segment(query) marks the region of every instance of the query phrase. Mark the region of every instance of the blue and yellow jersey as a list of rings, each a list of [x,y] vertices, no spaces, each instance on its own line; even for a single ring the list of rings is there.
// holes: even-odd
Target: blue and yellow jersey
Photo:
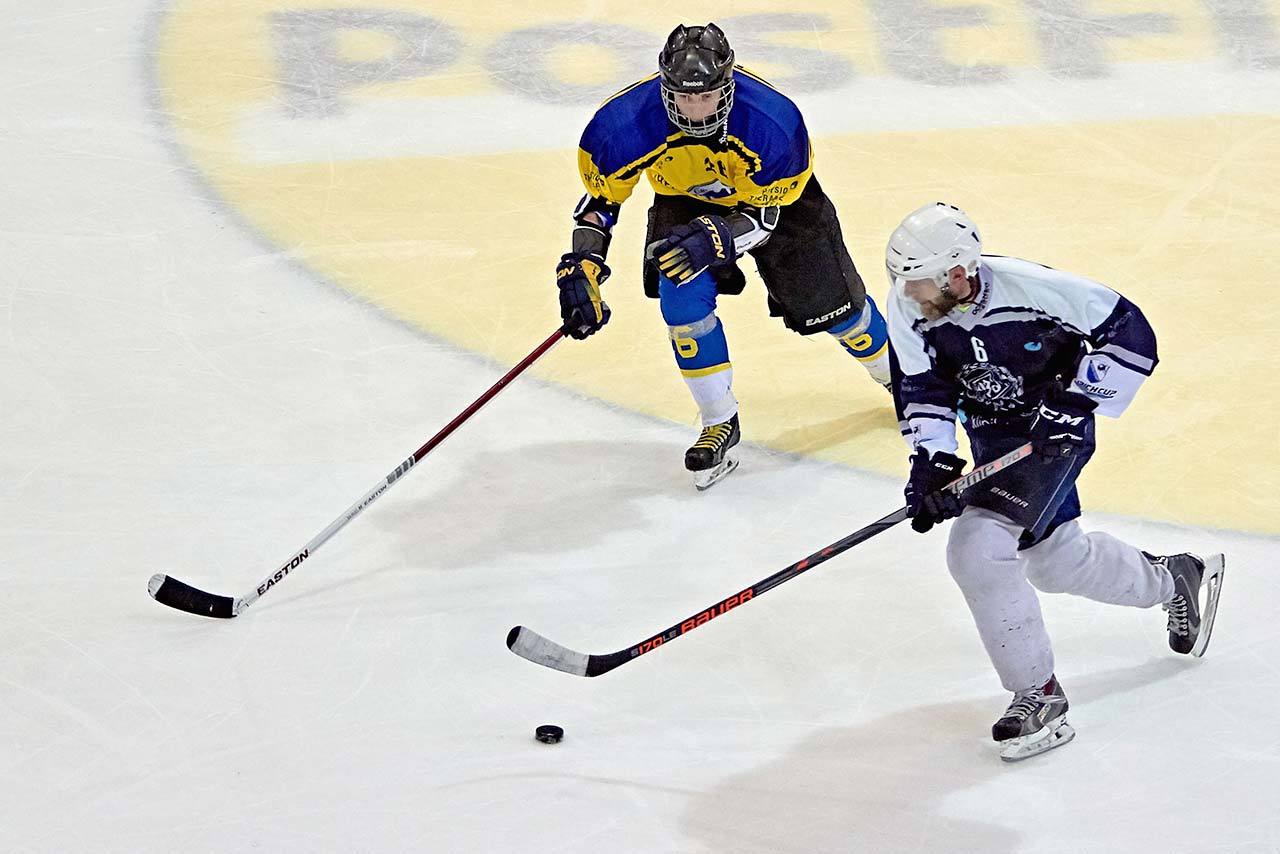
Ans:
[[[812,152],[806,127],[795,103],[763,80],[740,67],[734,67],[735,94],[724,141],[720,134],[701,138],[687,136],[669,123],[662,99],[658,74],[644,79],[613,96],[598,109],[582,135],[578,155],[581,176],[591,196],[619,205],[628,199],[643,172],[657,194],[688,196],[730,207],[740,204],[759,206],[786,205],[799,197],[812,173]]]

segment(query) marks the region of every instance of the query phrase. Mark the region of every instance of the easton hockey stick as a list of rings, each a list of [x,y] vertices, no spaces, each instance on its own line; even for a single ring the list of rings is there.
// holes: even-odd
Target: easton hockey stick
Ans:
[[[369,506],[430,452],[520,374],[555,345],[565,334],[563,329],[558,329],[454,419],[327,527],[286,561],[247,595],[235,598],[208,593],[162,573],[154,574],[148,581],[148,591],[155,600],[167,606],[201,616],[228,618],[237,616],[309,558],[311,554]]]
[[[610,671],[687,633],[709,621],[751,600],[908,518],[907,508],[903,507],[815,553],[724,599],[708,608],[633,646],[611,653],[600,655],[576,652],[522,626],[512,628],[507,637],[507,646],[515,654],[542,666],[579,676],[594,677]],[[942,487],[957,494],[1030,455],[1033,447],[1028,443]]]

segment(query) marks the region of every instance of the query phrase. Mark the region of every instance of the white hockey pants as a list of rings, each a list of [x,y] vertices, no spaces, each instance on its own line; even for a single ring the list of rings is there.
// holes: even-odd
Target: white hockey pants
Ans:
[[[1169,600],[1174,592],[1171,575],[1149,563],[1139,549],[1102,532],[1084,533],[1075,519],[1060,526],[1049,538],[1020,553],[1017,548],[1022,527],[984,508],[969,507],[952,524],[947,549],[947,565],[968,603],[982,641],[1004,687],[1012,693],[1043,685],[1054,672],[1054,659],[1035,589],[1050,593],[1068,593],[1105,603],[1147,608]]]

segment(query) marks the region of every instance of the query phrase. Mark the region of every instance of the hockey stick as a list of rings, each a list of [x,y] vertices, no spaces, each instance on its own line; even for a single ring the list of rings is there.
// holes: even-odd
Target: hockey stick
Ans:
[[[159,573],[149,578],[148,591],[155,600],[170,607],[190,613],[209,617],[230,618],[237,616],[309,558],[311,554],[368,507],[406,473],[513,380],[556,344],[565,334],[563,329],[558,329],[454,419],[327,527],[286,561],[246,596],[235,598],[212,594],[191,586],[173,577]]]
[[[815,553],[724,599],[706,609],[635,645],[612,653],[600,655],[576,652],[520,625],[511,629],[507,637],[507,646],[515,654],[542,666],[579,676],[594,677],[610,671],[687,633],[713,619],[892,527],[907,518],[907,508],[903,507]],[[1033,447],[1028,443],[950,483],[945,488],[957,494],[1030,455]]]

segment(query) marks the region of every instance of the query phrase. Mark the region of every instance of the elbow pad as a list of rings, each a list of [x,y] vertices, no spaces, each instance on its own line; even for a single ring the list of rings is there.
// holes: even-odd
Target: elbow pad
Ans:
[[[733,232],[735,253],[739,256],[764,244],[772,234],[776,227],[780,217],[781,206],[771,206],[760,208],[742,206],[727,218]]]
[[[613,226],[617,221],[621,206],[588,194],[583,196],[573,213],[575,224],[572,240],[572,251],[577,254],[590,255],[598,255],[602,260],[606,257],[611,239]]]

